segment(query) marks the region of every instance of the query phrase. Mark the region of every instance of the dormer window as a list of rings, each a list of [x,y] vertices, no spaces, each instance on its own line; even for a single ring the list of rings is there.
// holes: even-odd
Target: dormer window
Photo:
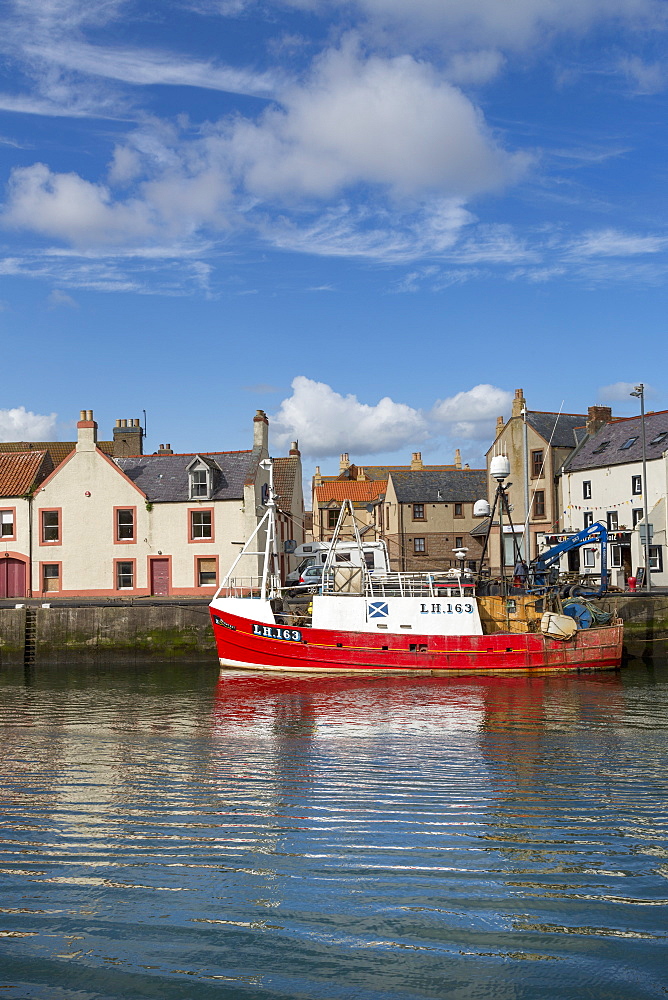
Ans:
[[[196,500],[211,499],[213,490],[213,484],[212,479],[213,473],[211,467],[204,461],[200,458],[196,458],[188,467],[189,487],[189,498]]]

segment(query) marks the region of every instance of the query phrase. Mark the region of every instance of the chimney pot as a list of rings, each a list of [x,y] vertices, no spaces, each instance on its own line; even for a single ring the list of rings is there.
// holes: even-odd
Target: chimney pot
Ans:
[[[525,407],[525,400],[523,395],[523,391],[521,388],[515,390],[515,396],[512,405],[512,417],[517,417],[521,416]]]
[[[80,420],[84,422],[87,418],[86,414],[87,410],[80,410]]]
[[[120,427],[121,425],[121,421],[120,419],[116,419],[115,424],[116,427]]]

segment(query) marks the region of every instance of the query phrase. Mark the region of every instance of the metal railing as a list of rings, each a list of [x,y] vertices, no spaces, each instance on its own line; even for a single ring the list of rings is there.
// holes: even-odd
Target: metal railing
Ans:
[[[217,591],[215,597],[239,597],[259,599],[261,595],[262,585],[262,576],[249,576],[247,577],[234,577],[227,580],[226,584]],[[280,592],[280,581],[278,576],[270,575],[267,582],[268,595],[273,596]]]

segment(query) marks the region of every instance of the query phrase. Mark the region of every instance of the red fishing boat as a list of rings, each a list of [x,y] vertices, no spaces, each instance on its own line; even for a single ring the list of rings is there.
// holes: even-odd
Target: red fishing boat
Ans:
[[[521,590],[500,584],[496,593],[486,593],[463,573],[371,573],[361,558],[358,565],[335,563],[335,542],[347,512],[344,504],[316,593],[296,603],[293,592],[282,587],[276,572],[275,536],[275,498],[271,484],[266,514],[238,556],[211,603],[211,614],[221,668],[308,673],[420,674],[581,671],[619,668],[622,660],[623,624],[579,597],[563,604],[559,592],[541,580],[547,564],[544,559],[531,578],[534,585]],[[254,578],[233,575],[243,558],[256,559]],[[586,539],[590,545],[600,525],[593,525]],[[604,531],[596,536],[601,545],[608,543]],[[504,489],[500,482],[498,496],[504,503]],[[362,552],[361,539],[354,528]]]

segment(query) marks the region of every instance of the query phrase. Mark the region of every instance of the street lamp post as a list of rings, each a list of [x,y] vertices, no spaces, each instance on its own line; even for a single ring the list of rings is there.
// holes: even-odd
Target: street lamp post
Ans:
[[[647,471],[646,454],[645,414],[644,405],[644,384],[640,382],[629,395],[640,399],[641,419],[642,461],[644,523],[645,527],[644,540],[644,562],[645,570],[644,579],[645,589],[651,592],[651,571],[649,554],[650,538],[650,529],[648,511]]]

